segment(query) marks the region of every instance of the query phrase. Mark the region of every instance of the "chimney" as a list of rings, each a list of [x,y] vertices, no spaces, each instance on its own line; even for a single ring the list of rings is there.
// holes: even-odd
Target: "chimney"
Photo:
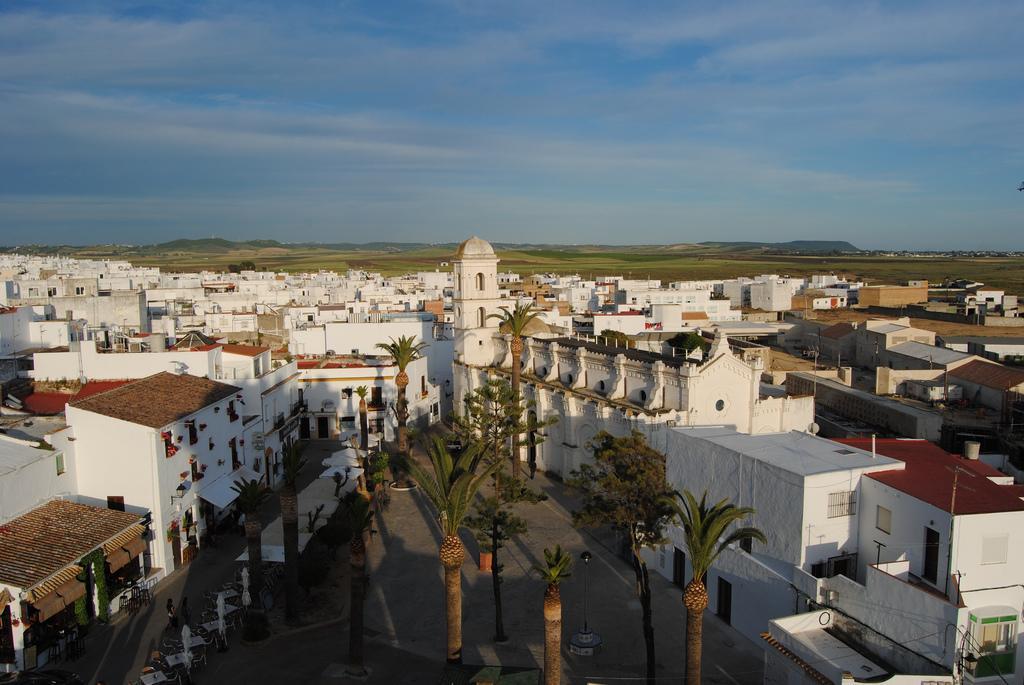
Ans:
[[[964,443],[964,457],[969,460],[978,460],[980,455],[980,443],[976,441],[968,441]]]

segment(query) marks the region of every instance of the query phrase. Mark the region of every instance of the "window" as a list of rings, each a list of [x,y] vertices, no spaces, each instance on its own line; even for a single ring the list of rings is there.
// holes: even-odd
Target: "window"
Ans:
[[[107,508],[111,510],[121,511],[125,511],[125,505],[123,496],[107,496]]]
[[[85,288],[81,286],[76,286],[75,289],[75,295],[84,295],[85,293]]]
[[[724,410],[726,405],[724,399],[720,399],[716,402],[715,406],[716,410],[720,412]]]
[[[995,537],[984,537],[982,540],[982,548],[981,563],[986,565],[991,564],[1005,564],[1007,560],[1008,539],[1007,536],[997,536]]]
[[[39,289],[30,287],[29,289],[28,287],[28,297],[38,297],[39,295]]]
[[[1005,676],[1015,673],[1016,638],[1018,631],[1015,614],[980,617],[971,612],[969,616],[972,641],[978,646],[978,660],[970,664],[969,669],[976,678],[1000,675]]]
[[[828,518],[834,518],[856,515],[856,496],[854,491],[848,491],[846,492],[835,492],[829,494],[828,509],[827,514]]]
[[[598,382],[598,390],[603,392],[606,388],[606,384],[604,380],[602,380]]]
[[[742,550],[748,554],[752,553],[752,543],[753,539],[750,537],[745,537],[740,539],[739,545]]]
[[[648,396],[646,391],[644,390],[640,390],[639,393],[639,398],[641,402],[646,402]]]
[[[485,278],[484,273],[480,272],[476,274],[476,289],[479,291],[483,291],[485,288]]]
[[[891,510],[879,505],[876,508],[876,528],[881,531],[887,534],[891,533]]]
[[[486,326],[487,317],[485,308],[479,307],[477,314],[477,327],[482,328]]]
[[[55,297],[57,294],[57,289],[54,287],[51,287],[47,288],[47,295],[50,297]]]
[[[55,463],[57,475],[62,475],[65,471],[65,456],[63,452],[58,452],[55,457]]]

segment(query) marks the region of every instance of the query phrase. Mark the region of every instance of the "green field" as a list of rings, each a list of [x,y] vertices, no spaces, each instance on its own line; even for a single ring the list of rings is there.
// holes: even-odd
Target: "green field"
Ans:
[[[528,247],[498,249],[501,270],[516,271],[524,275],[543,272],[578,273],[586,277],[620,275],[636,277],[649,276],[667,281],[724,278],[772,273],[801,276],[817,273],[839,273],[870,282],[893,283],[909,279],[925,279],[937,283],[949,278],[973,279],[1015,293],[1024,293],[1024,258],[959,258],[935,257],[897,258],[860,255],[835,255],[777,254],[763,250],[734,250],[726,246],[675,245],[670,246],[538,248]],[[343,246],[285,245],[268,241],[233,243],[226,241],[177,241],[180,245],[135,247],[111,246],[61,248],[61,252],[84,258],[114,258],[128,260],[136,264],[159,266],[166,271],[222,270],[246,260],[253,261],[259,269],[298,271],[365,269],[392,275],[438,268],[453,255],[454,245],[396,247],[368,249]]]

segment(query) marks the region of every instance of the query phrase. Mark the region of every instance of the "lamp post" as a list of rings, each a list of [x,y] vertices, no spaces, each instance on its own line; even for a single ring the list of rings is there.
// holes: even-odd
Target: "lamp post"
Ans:
[[[591,552],[585,550],[579,557],[584,563],[584,610],[583,625],[582,629],[576,632],[570,640],[570,652],[580,656],[592,656],[603,642],[600,635],[590,630],[589,626],[588,617],[589,573],[589,564],[592,558]]]

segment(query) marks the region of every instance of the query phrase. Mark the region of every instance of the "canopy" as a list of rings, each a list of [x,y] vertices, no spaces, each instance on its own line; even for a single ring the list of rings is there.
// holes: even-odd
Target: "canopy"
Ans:
[[[58,587],[52,592],[34,601],[33,606],[38,613],[38,621],[44,621],[61,612],[65,607],[73,604],[78,599],[85,596],[86,590],[84,583],[73,578]]]
[[[116,571],[124,566],[132,560],[136,558],[146,549],[147,545],[145,541],[140,537],[134,537],[126,542],[119,548],[113,551],[107,555],[106,560],[111,572]]]
[[[353,455],[351,456],[332,456],[322,460],[322,465],[325,467],[339,467],[343,469],[345,466],[355,467],[361,466],[358,458]]]
[[[262,479],[260,475],[245,465],[241,465],[234,471],[218,478],[207,484],[200,481],[198,488],[198,496],[222,510],[232,504],[239,495],[233,487],[237,482]]]

